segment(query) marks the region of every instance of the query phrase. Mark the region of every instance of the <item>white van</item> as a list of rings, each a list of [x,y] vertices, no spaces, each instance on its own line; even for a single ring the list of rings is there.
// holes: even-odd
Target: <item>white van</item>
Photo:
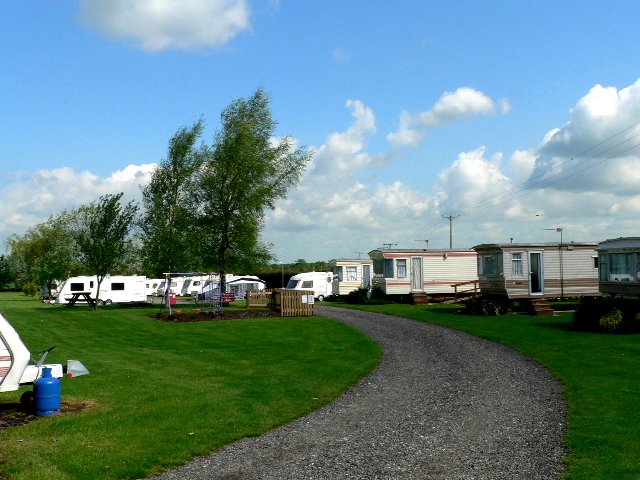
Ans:
[[[62,284],[55,302],[61,304],[68,303],[74,293],[83,292],[88,292],[92,298],[96,298],[99,304],[109,305],[113,303],[121,303],[146,302],[147,298],[146,285],[147,280],[145,276],[139,276],[107,275],[102,281],[98,295],[97,292],[97,276],[81,276],[71,277]]]
[[[332,288],[333,276],[332,272],[305,272],[292,276],[289,280],[286,287],[287,289],[302,290],[314,290],[314,297],[319,301],[323,301],[324,299],[332,294]]]

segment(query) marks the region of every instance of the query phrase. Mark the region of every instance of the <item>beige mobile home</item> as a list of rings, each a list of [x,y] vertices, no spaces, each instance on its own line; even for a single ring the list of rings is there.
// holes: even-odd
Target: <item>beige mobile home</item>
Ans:
[[[627,297],[635,299],[640,298],[640,237],[622,237],[620,238],[607,240],[600,243],[597,248],[599,261],[599,289],[601,293],[609,295]]]
[[[373,263],[371,259],[333,259],[328,263],[333,272],[332,295],[346,295],[355,290],[362,288],[368,290],[371,288],[371,283],[373,272]]]
[[[370,251],[369,255],[373,262],[374,275],[372,281],[373,288],[377,288],[387,295],[411,296],[417,304],[417,298],[426,295],[454,295],[459,287],[466,284],[466,289],[473,289],[473,283],[478,281],[477,269],[476,252],[470,249],[401,249],[381,248]]]
[[[473,247],[478,255],[478,272],[481,293],[504,295],[511,299],[572,297],[598,295],[598,262],[596,250],[597,243],[572,243],[483,244]]]

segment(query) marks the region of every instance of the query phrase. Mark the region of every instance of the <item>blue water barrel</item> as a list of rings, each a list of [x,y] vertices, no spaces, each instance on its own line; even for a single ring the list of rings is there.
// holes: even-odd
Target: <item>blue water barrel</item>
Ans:
[[[42,376],[34,382],[34,402],[35,414],[39,416],[48,416],[59,412],[61,399],[61,387],[59,379],[52,377],[51,368],[43,367]]]

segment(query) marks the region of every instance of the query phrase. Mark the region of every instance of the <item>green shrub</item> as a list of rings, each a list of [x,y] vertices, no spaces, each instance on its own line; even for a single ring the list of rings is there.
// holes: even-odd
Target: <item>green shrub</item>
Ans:
[[[22,288],[22,292],[27,296],[34,296],[39,292],[39,288],[37,284],[34,282],[29,281],[24,283]]]
[[[596,332],[619,333],[627,333],[638,331],[638,323],[636,319],[640,307],[640,303],[636,301],[622,299],[610,297],[584,297],[574,314],[573,321],[573,327],[578,330]]]
[[[511,301],[507,297],[501,296],[481,294],[477,296],[472,297],[464,302],[464,306],[463,313],[471,315],[496,316],[512,312],[513,308]]]
[[[617,308],[613,308],[610,312],[600,317],[599,322],[599,330],[605,332],[612,333],[617,331],[621,329],[623,324],[622,313]]]
[[[368,291],[363,288],[359,288],[348,293],[345,298],[346,303],[353,304],[363,304],[367,303],[368,297]]]

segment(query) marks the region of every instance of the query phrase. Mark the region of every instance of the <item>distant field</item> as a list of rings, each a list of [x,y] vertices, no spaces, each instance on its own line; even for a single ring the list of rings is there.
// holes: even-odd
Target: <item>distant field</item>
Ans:
[[[0,310],[16,329],[33,354],[52,345],[56,346],[46,361],[63,364],[69,359],[79,359],[90,369],[90,376],[62,380],[62,401],[90,406],[79,412],[39,418],[26,425],[0,430],[0,470],[7,479],[35,480],[139,478],[185,462],[195,456],[209,453],[227,443],[246,436],[257,435],[329,403],[377,365],[380,355],[379,347],[350,326],[319,317],[226,320],[191,323],[165,323],[152,318],[159,306],[128,308],[114,306],[101,308],[96,312],[85,306],[68,307],[46,305],[20,294],[1,293]],[[25,387],[19,391],[0,394],[0,407],[17,402]]]

